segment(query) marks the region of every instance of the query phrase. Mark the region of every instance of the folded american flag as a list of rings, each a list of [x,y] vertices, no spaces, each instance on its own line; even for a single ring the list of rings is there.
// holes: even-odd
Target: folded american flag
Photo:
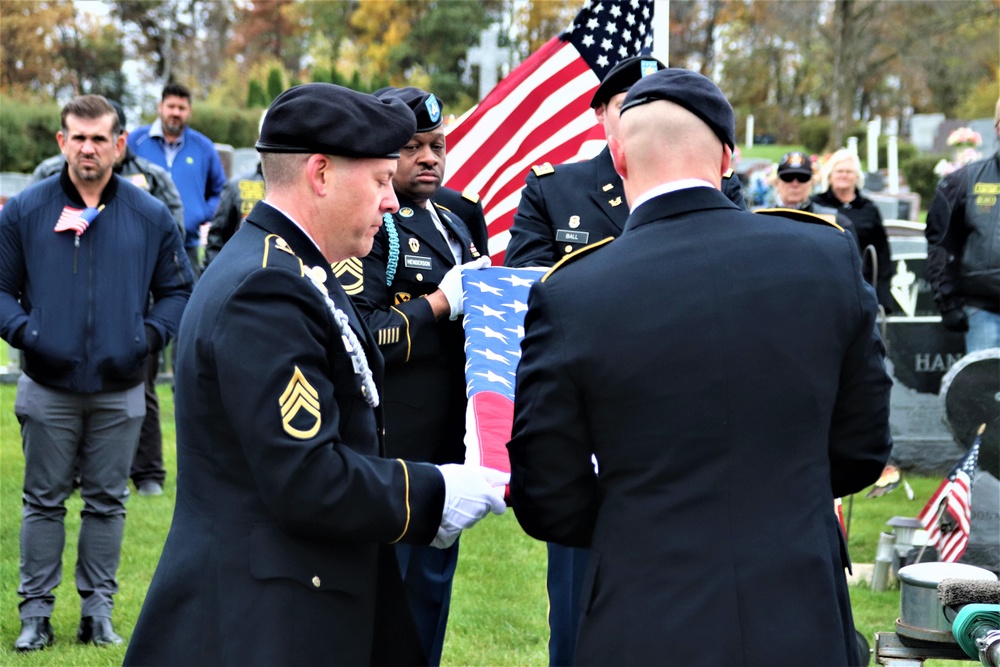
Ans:
[[[508,472],[510,467],[506,445],[511,436],[516,369],[520,358],[520,340],[524,337],[523,323],[531,283],[542,277],[547,269],[532,268],[514,269],[503,267],[490,267],[463,273],[464,301],[464,326],[466,341],[466,373],[468,402],[466,428],[466,462]]]
[[[97,207],[89,207],[81,209],[65,206],[60,216],[54,229],[55,232],[74,231],[79,238],[103,209],[104,205]]]

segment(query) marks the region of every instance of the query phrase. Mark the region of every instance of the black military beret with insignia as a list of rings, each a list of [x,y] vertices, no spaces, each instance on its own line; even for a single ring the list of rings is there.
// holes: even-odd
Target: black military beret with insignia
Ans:
[[[415,130],[414,115],[408,106],[400,99],[383,99],[329,83],[309,83],[290,88],[279,95],[267,110],[256,146],[258,152],[291,153],[311,153],[362,158],[398,158],[400,148],[412,138]]]
[[[633,85],[642,78],[667,67],[657,59],[649,55],[626,58],[620,61],[611,68],[598,87],[590,104],[591,108],[596,108],[606,103],[617,94],[630,90]]]
[[[397,98],[406,103],[414,113],[417,125],[416,133],[429,132],[441,126],[442,122],[442,110],[440,102],[436,96],[432,94],[415,87],[394,88],[388,87],[375,91],[374,95],[380,99]]]
[[[633,86],[626,97],[621,109],[622,114],[631,108],[658,100],[665,100],[676,104],[686,109],[698,117],[709,126],[722,142],[731,148],[735,148],[735,121],[732,107],[717,85],[706,77],[696,72],[679,68],[666,68],[642,79]]]

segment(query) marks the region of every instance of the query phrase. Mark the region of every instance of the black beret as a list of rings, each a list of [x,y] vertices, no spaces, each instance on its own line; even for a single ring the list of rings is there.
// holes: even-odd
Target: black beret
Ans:
[[[380,100],[374,96],[329,83],[309,83],[290,88],[279,95],[267,110],[256,146],[257,152],[291,153],[316,153],[349,157],[370,158],[398,158],[400,148],[413,137],[415,126],[414,115],[406,104],[397,99]]]
[[[433,94],[414,87],[395,88],[387,87],[375,91],[374,95],[380,99],[385,99],[395,97],[406,103],[413,112],[417,125],[416,133],[428,132],[440,127],[443,121],[441,104],[438,98]]]
[[[732,107],[716,84],[701,74],[681,68],[667,68],[642,79],[631,88],[621,108],[623,114],[630,108],[658,100],[665,100],[676,104],[688,110],[708,125],[723,143],[731,148],[735,148],[735,121]]]
[[[785,154],[782,158],[778,166],[777,171],[777,175],[788,174],[797,174],[809,176],[814,176],[810,159],[804,153],[797,151],[792,151]]]
[[[650,55],[626,58],[620,61],[611,68],[598,87],[590,104],[591,108],[596,108],[608,102],[611,98],[620,93],[626,92],[640,79],[659,70],[665,69],[665,65]]]

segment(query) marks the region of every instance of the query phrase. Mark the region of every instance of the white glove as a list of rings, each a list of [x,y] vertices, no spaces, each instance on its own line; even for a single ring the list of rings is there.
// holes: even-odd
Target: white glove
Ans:
[[[465,264],[457,265],[448,270],[439,283],[438,288],[442,291],[450,306],[450,320],[456,320],[463,312],[463,299],[462,274],[463,270],[476,270],[490,266],[490,259],[487,255]]]
[[[452,545],[464,529],[470,528],[490,512],[499,515],[506,511],[506,504],[503,498],[505,485],[509,482],[510,475],[493,469],[473,465],[453,464],[437,466],[445,481],[445,498],[443,514],[440,526],[431,546],[438,548],[446,548]]]

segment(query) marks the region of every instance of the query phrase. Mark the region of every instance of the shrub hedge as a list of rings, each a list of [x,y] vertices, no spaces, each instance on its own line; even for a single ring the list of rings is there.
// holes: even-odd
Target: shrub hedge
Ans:
[[[941,155],[926,155],[924,156],[914,156],[905,162],[901,162],[900,168],[911,190],[920,194],[923,208],[928,209],[940,178],[933,171],[936,164],[945,156]]]
[[[59,152],[55,136],[59,128],[61,107],[56,104],[26,104],[5,99],[0,117],[0,172],[14,172],[31,173],[39,162]]]

